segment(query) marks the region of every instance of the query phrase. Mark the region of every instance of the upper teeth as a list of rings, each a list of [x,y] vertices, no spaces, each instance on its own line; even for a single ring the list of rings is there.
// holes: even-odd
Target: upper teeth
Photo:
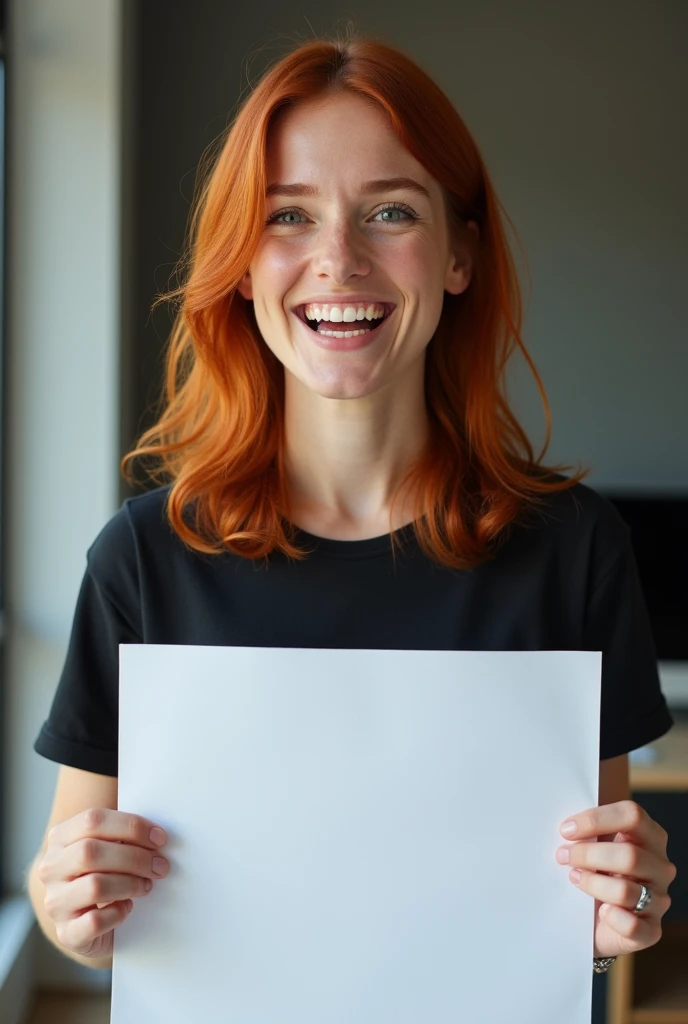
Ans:
[[[385,313],[384,305],[361,305],[357,306],[349,305],[345,306],[330,304],[319,305],[315,304],[309,304],[304,307],[306,319],[319,321],[324,320],[334,322],[351,322],[364,319],[372,320],[383,317]]]

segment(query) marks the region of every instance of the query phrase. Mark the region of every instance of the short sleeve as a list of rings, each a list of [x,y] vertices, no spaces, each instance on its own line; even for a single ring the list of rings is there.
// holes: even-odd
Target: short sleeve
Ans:
[[[119,644],[124,643],[141,643],[141,638],[136,605],[138,591],[128,548],[130,541],[124,512],[120,511],[100,534],[88,552],[87,566],[78,595],[66,657],[49,713],[34,744],[34,750],[43,756],[59,763],[104,775],[118,776]]]
[[[665,734],[674,724],[660,686],[656,653],[648,615],[627,527],[620,521],[622,532],[615,555],[594,584],[587,607],[584,649],[602,651],[601,717],[600,728],[600,760],[611,758],[637,749]]]

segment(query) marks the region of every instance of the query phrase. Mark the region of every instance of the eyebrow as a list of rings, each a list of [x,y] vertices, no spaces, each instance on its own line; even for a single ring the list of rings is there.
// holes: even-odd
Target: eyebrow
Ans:
[[[362,195],[372,195],[384,192],[407,190],[418,194],[430,200],[430,193],[424,186],[409,177],[395,177],[387,179],[376,179],[364,182],[360,190]],[[289,184],[277,182],[268,186],[266,193],[266,198],[277,195],[290,197],[299,196],[309,196],[314,197],[319,195],[318,189],[314,186],[302,183],[295,183]]]

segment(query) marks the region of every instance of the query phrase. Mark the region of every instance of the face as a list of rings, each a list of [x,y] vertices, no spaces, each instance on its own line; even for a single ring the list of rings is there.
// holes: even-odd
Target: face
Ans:
[[[389,386],[401,372],[423,373],[425,350],[439,322],[445,291],[458,295],[471,282],[468,252],[451,249],[442,189],[397,139],[383,111],[361,97],[342,93],[289,108],[273,126],[269,141],[267,222],[249,270],[238,287],[243,297],[253,301],[256,319],[263,339],[289,373],[309,389],[326,398],[360,399]],[[333,336],[356,331],[350,338]]]

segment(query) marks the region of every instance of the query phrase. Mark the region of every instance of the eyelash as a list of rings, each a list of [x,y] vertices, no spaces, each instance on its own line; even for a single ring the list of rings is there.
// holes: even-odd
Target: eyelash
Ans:
[[[417,215],[409,207],[404,204],[398,203],[390,203],[377,211],[377,215],[390,209],[399,210],[407,214],[413,220],[417,219]],[[296,208],[290,208],[288,209],[279,211],[268,218],[265,223],[266,226],[275,223],[279,217],[292,213],[302,214],[302,211]],[[391,224],[402,223],[396,220],[394,221],[383,221],[378,223],[387,223]],[[283,223],[279,226],[301,226],[298,224]]]

